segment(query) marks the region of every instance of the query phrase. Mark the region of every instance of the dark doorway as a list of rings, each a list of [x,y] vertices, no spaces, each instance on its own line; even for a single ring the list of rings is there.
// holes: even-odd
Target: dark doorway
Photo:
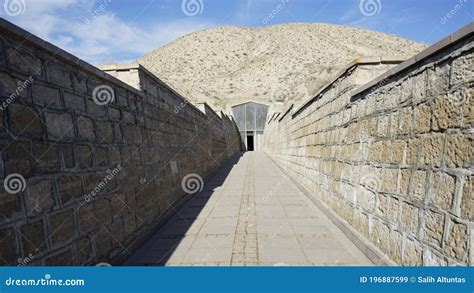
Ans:
[[[254,151],[254,136],[252,135],[247,135],[247,151]]]

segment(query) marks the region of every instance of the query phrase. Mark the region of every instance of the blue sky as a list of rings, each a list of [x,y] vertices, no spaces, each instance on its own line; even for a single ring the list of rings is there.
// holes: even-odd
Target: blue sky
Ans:
[[[57,0],[1,0],[3,4],[0,8],[0,16],[55,44],[64,49],[94,64],[129,62],[150,51],[193,31],[225,25],[254,27],[292,22],[321,22],[359,27],[388,33],[430,44],[435,42],[473,21],[474,17],[474,0],[233,0]]]

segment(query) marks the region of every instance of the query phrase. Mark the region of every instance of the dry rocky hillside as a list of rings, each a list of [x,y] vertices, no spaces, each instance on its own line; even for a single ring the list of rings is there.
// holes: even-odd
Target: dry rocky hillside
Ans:
[[[228,110],[231,105],[250,99],[265,102],[282,107],[289,101],[295,103],[308,98],[346,64],[358,57],[372,57],[381,56],[401,58],[408,58],[424,49],[426,45],[383,33],[338,25],[295,23],[257,28],[244,28],[227,26],[200,31],[187,35],[140,58],[139,62],[186,97],[194,102],[205,102],[218,109]]]

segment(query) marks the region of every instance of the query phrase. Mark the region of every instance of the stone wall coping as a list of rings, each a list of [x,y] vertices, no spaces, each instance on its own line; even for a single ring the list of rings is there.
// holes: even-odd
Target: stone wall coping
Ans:
[[[289,107],[280,118],[278,121],[279,122],[280,122],[290,113],[294,106],[294,104],[291,104]]]
[[[274,112],[274,114],[273,112],[269,119],[267,123],[268,124],[271,122],[277,113],[278,112]]]
[[[387,56],[385,57],[367,57],[357,58],[352,61],[344,66],[334,77],[317,91],[312,97],[297,108],[293,111],[292,117],[294,117],[300,113],[305,107],[313,102],[324,92],[343,76],[350,70],[355,67],[362,65],[369,65],[392,64],[399,64],[405,61],[405,59],[398,57],[391,57]]]
[[[109,82],[116,86],[126,90],[138,96],[143,99],[146,99],[145,94],[128,84],[96,67],[58,47],[42,39],[27,31],[0,17],[0,32],[13,35],[13,37],[19,39],[43,50],[54,57],[63,61],[66,63],[78,68],[87,73]],[[108,71],[117,70],[124,70],[137,69],[141,70],[152,78],[164,87],[165,87],[178,97],[188,104],[191,105],[194,110],[202,115],[205,115],[185,98],[150,72],[140,64],[136,63],[132,63],[128,64],[121,64],[101,65],[101,67]]]
[[[0,17],[0,31],[4,32],[31,44],[32,46],[40,48],[56,58],[60,59],[66,63],[73,65],[75,67],[81,68],[83,71],[112,83],[117,86],[129,91],[140,96],[141,98],[145,98],[144,94],[131,86],[108,74],[96,67],[67,52],[64,50],[46,41],[11,23]]]
[[[435,54],[449,46],[450,46],[473,34],[474,30],[474,22],[471,23],[436,43],[414,56],[402,63],[389,70],[378,77],[362,86],[352,93],[352,98],[366,91],[380,83],[382,81],[392,77],[397,74],[408,68],[420,63]]]
[[[249,100],[245,100],[242,102],[240,102],[231,106],[231,108],[233,108],[244,104],[251,103],[259,104],[269,107],[269,105],[267,103],[259,101],[255,101],[250,99]]]
[[[110,71],[127,71],[136,70],[141,71],[144,73],[160,85],[164,87],[169,90],[179,98],[183,100],[187,105],[190,105],[204,115],[205,113],[199,109],[192,103],[171,87],[164,82],[158,77],[152,73],[142,65],[136,62],[131,63],[118,64],[114,64],[98,65],[97,67],[105,72]]]
[[[210,105],[205,102],[200,102],[195,104],[196,105],[202,105],[202,106],[204,109],[204,113],[207,114],[209,113],[206,111],[210,111],[211,114],[219,118],[219,119],[223,119],[222,118]],[[200,108],[198,107],[197,107],[198,109]]]

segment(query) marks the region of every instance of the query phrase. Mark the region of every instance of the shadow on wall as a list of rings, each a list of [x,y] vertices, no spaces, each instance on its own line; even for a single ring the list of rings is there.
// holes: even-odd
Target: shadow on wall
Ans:
[[[175,214],[134,253],[123,265],[140,266],[146,265],[151,266],[162,266],[166,265],[168,261],[172,261],[173,254],[178,246],[189,237],[190,234],[194,234],[193,225],[199,217],[209,201],[215,193],[217,188],[221,187],[235,164],[237,164],[242,156],[242,152],[235,155],[213,176],[210,179],[204,186],[202,191],[192,196],[192,198],[176,211],[175,209]]]

